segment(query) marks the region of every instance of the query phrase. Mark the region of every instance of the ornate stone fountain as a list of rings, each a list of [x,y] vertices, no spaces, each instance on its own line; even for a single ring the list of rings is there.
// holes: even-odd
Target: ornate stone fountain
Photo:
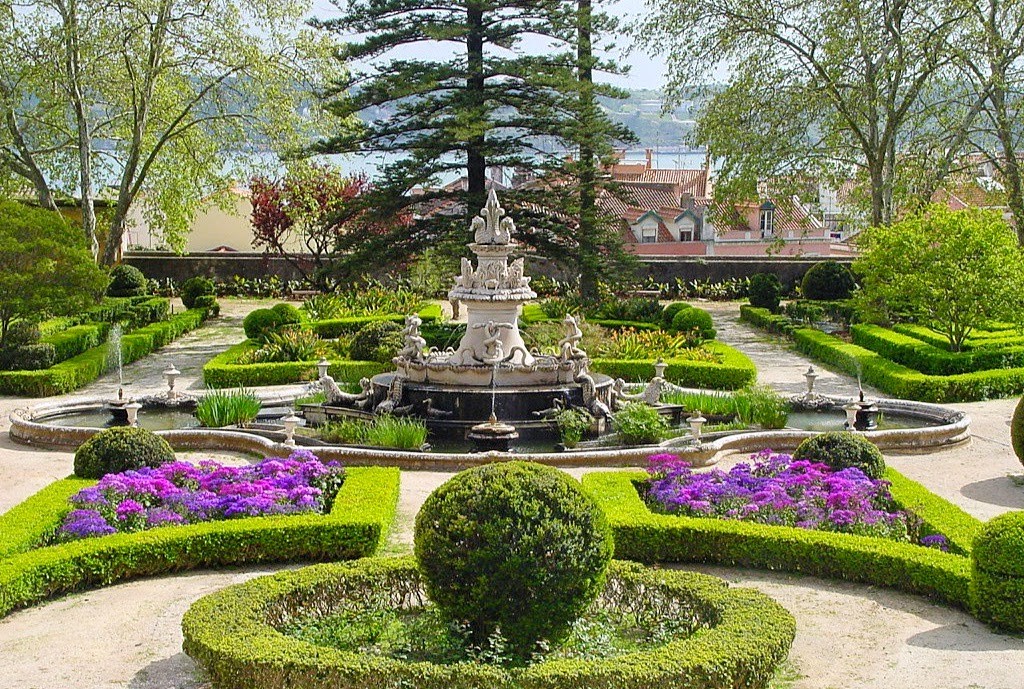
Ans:
[[[560,342],[558,354],[544,354],[526,348],[517,322],[523,304],[537,296],[529,286],[530,278],[524,275],[524,258],[510,260],[517,246],[512,238],[516,226],[501,207],[493,189],[484,208],[471,224],[474,241],[469,246],[477,262],[464,258],[449,299],[459,301],[467,311],[467,330],[456,348],[425,350],[425,339],[419,334],[420,319],[413,315],[406,318],[405,346],[394,360],[396,371],[375,376],[362,394],[338,396],[332,402],[355,410],[423,416],[432,432],[439,437],[463,438],[479,424],[486,424],[492,415],[503,424],[512,424],[522,437],[550,436],[555,433],[550,417],[561,408],[583,407],[601,421],[611,412],[612,379],[589,371],[588,355],[579,345],[583,334],[571,315],[565,319],[566,336]],[[328,390],[332,382],[325,376],[320,380]]]

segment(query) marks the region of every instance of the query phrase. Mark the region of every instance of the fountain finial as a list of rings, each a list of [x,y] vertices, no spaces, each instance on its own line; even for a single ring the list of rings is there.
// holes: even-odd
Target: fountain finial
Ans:
[[[489,192],[485,207],[479,213],[480,217],[474,218],[472,222],[472,228],[474,232],[474,241],[478,244],[498,244],[505,245],[510,243],[512,234],[515,230],[514,220],[505,216],[505,210],[501,207],[497,197],[496,191],[492,188]]]

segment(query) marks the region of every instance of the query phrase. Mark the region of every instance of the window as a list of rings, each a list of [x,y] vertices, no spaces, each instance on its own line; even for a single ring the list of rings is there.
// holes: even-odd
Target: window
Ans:
[[[679,232],[679,241],[694,241],[694,232],[695,224],[693,218],[685,218],[678,223]]]
[[[657,239],[658,229],[656,224],[645,223],[642,227],[641,232],[641,243],[656,243]]]
[[[774,226],[774,216],[775,206],[770,201],[766,201],[760,208],[760,229],[762,238],[766,238],[774,236],[775,229]]]

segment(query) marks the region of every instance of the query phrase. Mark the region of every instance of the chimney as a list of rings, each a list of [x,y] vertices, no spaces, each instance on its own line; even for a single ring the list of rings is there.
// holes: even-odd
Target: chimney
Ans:
[[[646,155],[646,169],[650,171],[653,167],[653,149],[648,147],[645,151]]]
[[[688,192],[682,192],[680,199],[680,207],[685,210],[693,210],[694,206],[694,197],[692,193]]]

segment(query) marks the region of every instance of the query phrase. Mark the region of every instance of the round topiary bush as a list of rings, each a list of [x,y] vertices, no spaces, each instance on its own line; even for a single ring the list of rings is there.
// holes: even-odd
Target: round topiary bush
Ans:
[[[674,317],[681,311],[688,309],[693,308],[691,305],[685,302],[673,302],[665,307],[662,313],[661,320],[662,327],[665,329],[671,329]]]
[[[166,441],[153,433],[142,428],[125,426],[106,429],[96,434],[79,447],[74,456],[74,472],[77,477],[98,479],[109,473],[115,473],[147,467],[155,467],[175,460],[174,451]]]
[[[194,308],[196,298],[202,295],[215,295],[215,287],[213,281],[207,278],[197,276],[188,279],[182,285],[180,289],[180,296],[185,307],[188,309]]]
[[[194,302],[194,308],[202,308],[207,310],[210,317],[217,317],[220,313],[220,307],[219,303],[214,295],[199,295]]]
[[[751,276],[748,291],[750,304],[755,307],[767,309],[774,313],[778,311],[782,296],[782,284],[776,275],[769,273],[759,273]]]
[[[480,466],[458,474],[428,496],[415,521],[415,551],[429,597],[449,620],[466,623],[473,640],[483,647],[499,630],[513,657],[528,658],[542,639],[555,645],[567,635],[573,621],[583,613],[601,591],[613,547],[611,530],[603,512],[572,478],[557,469],[533,463],[514,461]]]
[[[248,314],[243,321],[243,328],[247,338],[252,339],[261,339],[278,327],[279,323],[279,314],[268,308],[261,308],[253,311]]]
[[[1018,403],[1013,414],[1010,427],[1011,437],[1011,441],[1014,452],[1020,462],[1024,465],[1024,396]]]
[[[975,538],[972,553],[971,601],[975,614],[984,621],[1002,629],[1018,632],[1024,631],[1024,511],[1014,511],[999,516],[989,521]]]
[[[271,309],[278,317],[278,326],[298,324],[302,322],[302,318],[301,313],[298,308],[290,304],[282,302],[277,304]]]
[[[678,311],[673,318],[671,330],[682,333],[695,333],[700,340],[711,340],[715,338],[716,334],[710,314],[702,309],[696,308],[691,308]]]
[[[132,297],[147,294],[148,281],[140,270],[130,265],[121,264],[111,269],[111,281],[107,289],[107,295],[111,297]]]
[[[349,354],[350,359],[358,361],[374,361],[384,363],[390,362],[397,354],[404,344],[402,333],[402,328],[399,324],[389,321],[376,321],[363,326],[353,338],[350,345]]]
[[[805,274],[802,280],[801,289],[804,298],[815,300],[835,300],[848,299],[856,286],[853,275],[847,267],[835,261],[829,260],[814,265]]]
[[[856,467],[873,480],[882,478],[885,470],[885,462],[882,454],[875,445],[860,435],[846,431],[835,431],[820,434],[807,439],[800,443],[793,455],[794,459],[822,463],[837,471],[850,467]]]

